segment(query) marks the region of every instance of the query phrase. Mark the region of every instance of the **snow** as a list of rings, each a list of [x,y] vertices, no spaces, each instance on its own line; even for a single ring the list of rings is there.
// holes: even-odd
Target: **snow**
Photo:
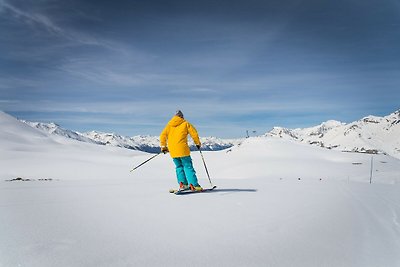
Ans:
[[[288,140],[294,140],[303,143],[310,144],[341,151],[385,153],[400,159],[400,110],[388,115],[389,116],[381,117],[370,115],[359,120],[348,124],[331,120],[314,127],[306,128],[290,129],[279,127],[275,127],[270,131],[266,133],[266,136],[273,137],[277,137]]]
[[[369,184],[371,155],[358,153],[345,153],[272,137],[248,138],[239,145],[223,151],[203,152],[213,183],[219,187],[212,192],[178,196],[168,193],[169,188],[175,187],[174,167],[169,155],[162,154],[133,172],[128,171],[153,155],[147,153],[116,147],[95,145],[45,133],[29,126],[4,113],[0,114],[0,266],[310,266],[400,266],[400,160],[384,154],[373,155],[373,183]],[[201,184],[205,187],[209,186],[200,154],[193,151],[192,156]],[[32,181],[6,181],[17,177],[28,178]],[[51,178],[51,181],[39,181],[43,178]]]

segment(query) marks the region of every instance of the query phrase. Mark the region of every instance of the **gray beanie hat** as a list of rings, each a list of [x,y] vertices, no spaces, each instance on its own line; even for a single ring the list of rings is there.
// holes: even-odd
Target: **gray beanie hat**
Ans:
[[[177,110],[175,115],[181,118],[184,118],[184,116],[181,110]]]

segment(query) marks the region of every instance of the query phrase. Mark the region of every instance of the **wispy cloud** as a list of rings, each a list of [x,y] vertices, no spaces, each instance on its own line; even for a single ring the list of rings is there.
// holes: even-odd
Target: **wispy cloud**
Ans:
[[[43,81],[31,78],[23,78],[12,76],[5,78],[0,76],[0,90],[3,89],[9,89],[14,90],[22,88],[39,88],[44,85]],[[19,92],[15,91],[16,95]]]
[[[72,43],[83,45],[90,45],[102,47],[110,50],[117,51],[124,53],[131,53],[125,48],[120,44],[114,41],[101,38],[79,31],[69,28],[58,25],[51,17],[45,14],[32,11],[26,11],[13,5],[8,2],[4,0],[0,0],[0,12],[8,14],[12,16],[16,20],[29,26],[36,28],[40,30],[44,30],[48,33],[59,37],[67,40]]]
[[[22,38],[18,34],[15,38],[17,46],[8,46],[8,51],[1,56],[11,61],[26,62],[21,68],[28,69],[30,78],[25,78],[24,72],[9,75],[5,73],[0,74],[1,81],[0,88],[19,88],[23,90],[47,83],[57,86],[57,81],[69,81],[79,79],[87,84],[93,82],[93,87],[97,85],[107,85],[111,87],[125,87],[141,85],[153,80],[162,82],[170,78],[160,74],[140,71],[136,66],[151,62],[154,56],[122,42],[104,37],[97,33],[88,33],[79,28],[73,27],[74,15],[86,20],[87,16],[81,11],[76,15],[63,14],[60,18],[55,19],[46,8],[46,2],[19,7],[6,0],[0,0],[0,14],[7,19],[11,19],[18,25],[34,29],[35,33],[26,38],[34,40],[30,46],[26,46],[18,40]],[[66,86],[76,87],[80,85],[62,82]],[[90,20],[96,19],[90,16]]]
[[[187,88],[180,89],[176,89],[170,90],[170,93],[174,94],[183,95],[204,95],[211,96],[217,94],[218,94],[218,90],[210,88],[200,87],[185,87]]]
[[[155,72],[146,72],[138,68],[124,64],[125,61],[107,62],[107,59],[85,58],[72,58],[74,59],[69,59],[56,68],[63,73],[68,74],[99,85],[108,86],[115,88],[118,87],[133,87],[141,85],[151,86],[150,85],[170,84],[175,81],[184,80],[185,78],[183,74],[164,74]]]
[[[4,12],[9,11],[14,18],[24,23],[34,26],[39,26],[45,29],[49,32],[62,35],[65,35],[65,31],[53,23],[49,18],[42,14],[32,13],[26,12],[12,5],[4,0],[0,0],[0,11]]]
[[[310,111],[321,111],[334,110],[338,108],[338,104],[334,103],[324,103],[318,104],[312,100],[307,99],[278,102],[275,100],[268,101],[264,100],[255,101],[254,99],[246,100],[242,100],[238,99],[229,101],[214,99],[209,99],[206,101],[200,101],[196,102],[194,98],[185,100],[181,98],[175,102],[171,101],[166,102],[161,100],[157,101],[152,100],[142,101],[144,100],[133,101],[92,101],[88,102],[66,101],[61,102],[46,100],[33,101],[25,100],[21,100],[18,107],[11,105],[7,107],[7,100],[3,106],[5,110],[14,111],[58,112],[85,113],[100,113],[120,115],[125,114],[135,114],[135,116],[140,116],[144,115],[149,116],[153,115],[158,117],[162,114],[166,114],[167,118],[177,109],[181,109],[187,113],[194,117],[210,117],[217,116],[221,117],[241,115],[248,115],[260,113],[277,112],[292,112],[298,110],[305,112]],[[149,112],[149,107],[153,108]]]

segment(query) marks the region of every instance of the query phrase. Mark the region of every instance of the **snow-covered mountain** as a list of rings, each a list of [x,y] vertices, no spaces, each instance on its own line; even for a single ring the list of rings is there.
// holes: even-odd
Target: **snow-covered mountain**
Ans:
[[[84,136],[89,138],[97,142],[104,143],[102,144],[116,146],[139,150],[152,153],[159,152],[160,148],[159,143],[160,145],[159,137],[147,135],[139,135],[131,137],[126,137],[122,136],[112,133],[103,133],[94,131],[90,131],[92,132],[83,133]],[[231,140],[221,139],[213,137],[201,137],[200,139],[202,143],[202,150],[209,151],[213,151],[222,150],[231,147],[235,144],[239,142],[239,140]],[[195,146],[189,137],[189,144],[194,151]]]
[[[143,151],[152,153],[160,151],[158,138],[147,135],[142,135],[130,137],[123,136],[113,133],[106,133],[94,131],[82,133],[82,135],[101,144],[127,148],[130,149]]]
[[[290,129],[279,127],[275,127],[270,131],[265,134],[267,136],[293,140],[295,141],[332,149],[343,151],[367,153],[386,153],[395,157],[400,158],[400,110],[399,110],[385,117],[369,116],[348,124],[331,120],[314,127],[299,129]]]
[[[20,120],[23,122],[34,128],[36,128],[45,132],[55,135],[61,136],[72,139],[84,142],[100,144],[104,144],[102,142],[98,142],[92,139],[87,137],[83,134],[66,129],[64,129],[58,125],[54,123],[31,122],[24,120]]]
[[[313,127],[292,129],[276,127],[264,135],[269,137],[286,139],[308,144],[341,151],[367,153],[385,153],[400,158],[400,110],[384,117],[368,116],[354,122],[346,124],[335,120],[330,120]],[[131,137],[123,136],[113,133],[106,133],[94,131],[81,133],[61,128],[59,125],[52,123],[43,123],[22,121],[33,127],[50,134],[69,138],[84,142],[120,147],[147,152],[154,153],[159,151],[159,138],[155,136],[141,135]],[[210,151],[222,150],[241,143],[244,139],[222,139],[214,137],[205,137],[201,139],[203,150]],[[195,150],[193,142],[190,142],[191,149]]]
[[[159,138],[155,136],[141,135],[131,137],[123,136],[113,133],[107,133],[92,131],[83,133],[77,132],[71,130],[65,129],[54,123],[31,122],[23,120],[20,120],[32,127],[33,127],[50,134],[64,137],[84,142],[121,147],[129,149],[138,150],[151,153],[155,153],[160,151]],[[240,139],[221,139],[214,137],[201,137],[200,139],[202,143],[202,150],[207,151],[213,151],[222,150],[233,146],[241,141]],[[189,141],[192,150],[195,149],[194,143]]]

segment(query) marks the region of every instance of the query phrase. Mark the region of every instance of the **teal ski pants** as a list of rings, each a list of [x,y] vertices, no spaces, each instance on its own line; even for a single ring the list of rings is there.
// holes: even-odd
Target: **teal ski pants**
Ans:
[[[182,183],[186,185],[191,184],[194,186],[199,186],[195,171],[193,167],[192,160],[190,156],[185,156],[187,157],[181,157],[173,158],[173,161],[176,167],[176,172],[178,183],[182,182]]]

